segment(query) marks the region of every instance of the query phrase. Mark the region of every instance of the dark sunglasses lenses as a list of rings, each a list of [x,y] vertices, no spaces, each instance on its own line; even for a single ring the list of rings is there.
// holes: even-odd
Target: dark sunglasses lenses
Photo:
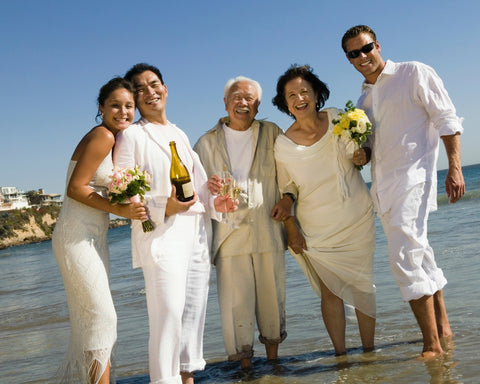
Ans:
[[[360,49],[358,50],[354,50],[347,52],[347,56],[351,59],[357,58],[360,54],[360,52],[364,53],[365,54],[369,53],[374,48],[375,42],[372,42],[364,46]]]

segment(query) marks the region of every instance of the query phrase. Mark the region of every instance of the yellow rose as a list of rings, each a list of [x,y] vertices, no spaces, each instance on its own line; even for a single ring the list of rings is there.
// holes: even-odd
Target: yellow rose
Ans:
[[[336,135],[341,135],[341,134],[343,130],[343,129],[340,124],[341,123],[337,123],[337,125],[336,123],[333,129],[333,134]]]
[[[364,114],[359,110],[357,109],[353,111],[349,111],[347,114],[350,120],[354,120],[357,121],[364,117]]]
[[[349,129],[350,127],[350,120],[347,115],[342,115],[342,117],[339,123],[343,130],[344,129]]]

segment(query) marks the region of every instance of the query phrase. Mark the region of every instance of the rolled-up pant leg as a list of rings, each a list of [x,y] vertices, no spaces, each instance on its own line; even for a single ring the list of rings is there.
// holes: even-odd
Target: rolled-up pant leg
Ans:
[[[286,338],[285,321],[285,253],[283,252],[254,254],[253,261],[255,271],[256,291],[256,313],[257,323],[260,335],[259,338],[262,343],[267,344],[279,344]]]
[[[428,199],[430,183],[425,183],[413,187],[392,206],[391,210],[380,217],[383,228],[388,241],[388,250],[391,269],[394,277],[400,288],[401,295],[404,301],[416,300],[426,295],[432,295],[445,286],[447,282],[442,271],[436,264],[433,250],[429,244],[427,237],[428,205]]]

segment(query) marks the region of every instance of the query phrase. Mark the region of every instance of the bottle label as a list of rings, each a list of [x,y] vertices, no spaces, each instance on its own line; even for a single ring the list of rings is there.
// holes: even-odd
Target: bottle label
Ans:
[[[193,186],[192,182],[190,182],[183,184],[182,187],[184,197],[187,198],[193,196],[194,192],[193,190]]]

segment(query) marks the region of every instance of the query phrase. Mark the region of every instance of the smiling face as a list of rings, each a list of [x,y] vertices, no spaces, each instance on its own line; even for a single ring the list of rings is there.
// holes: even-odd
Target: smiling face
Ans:
[[[154,72],[148,70],[132,77],[135,90],[135,98],[140,114],[150,122],[164,124],[166,123],[166,118],[165,107],[168,94],[167,87],[163,84],[159,78]]]
[[[315,106],[317,98],[312,86],[309,82],[301,77],[297,77],[289,81],[285,85],[285,100],[289,111],[297,120],[303,117],[310,116],[317,113]]]
[[[228,113],[230,120],[229,127],[238,130],[245,130],[250,127],[258,111],[258,107],[260,103],[258,99],[258,93],[256,87],[248,81],[238,81],[237,83],[233,84],[229,91],[227,96],[224,100],[225,104],[225,108]]]
[[[367,53],[360,52],[359,56],[355,58],[348,58],[349,62],[365,77],[367,83],[374,84],[385,66],[385,63],[380,54],[381,50],[380,44],[376,41],[374,41],[371,35],[367,33],[362,33],[357,36],[346,41],[345,47],[347,52],[355,50],[359,50],[366,45],[372,42],[375,42],[373,49]]]
[[[135,104],[133,94],[125,88],[120,88],[113,91],[104,102],[104,105],[99,105],[99,109],[102,115],[103,124],[111,131],[115,134],[120,131],[126,129],[133,121],[135,113]]]

